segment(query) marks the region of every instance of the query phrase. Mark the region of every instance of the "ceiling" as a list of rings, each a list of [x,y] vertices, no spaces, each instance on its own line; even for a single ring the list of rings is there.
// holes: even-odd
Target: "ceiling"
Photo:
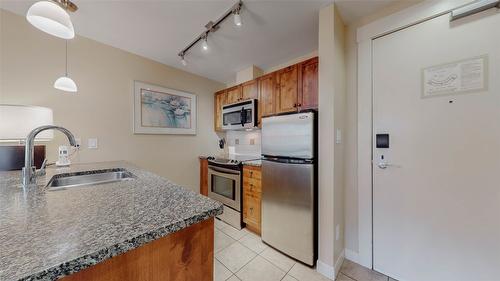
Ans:
[[[235,73],[254,64],[264,70],[317,50],[318,42],[318,22],[319,10],[333,1],[329,0],[245,0],[241,15],[243,23],[242,27],[236,27],[230,18],[222,24],[220,29],[208,37],[209,48],[207,53],[201,51],[200,44],[194,46],[186,56],[187,66],[182,65],[177,54],[198,35],[204,30],[204,26],[208,21],[217,19],[237,1],[235,0],[206,0],[202,1],[184,0],[72,0],[79,6],[79,10],[71,15],[76,33],[95,40],[151,59],[175,67],[221,82],[230,83],[235,81]],[[340,12],[347,24],[374,12],[397,0],[336,0]],[[30,6],[36,0],[0,0],[0,7],[24,16]]]

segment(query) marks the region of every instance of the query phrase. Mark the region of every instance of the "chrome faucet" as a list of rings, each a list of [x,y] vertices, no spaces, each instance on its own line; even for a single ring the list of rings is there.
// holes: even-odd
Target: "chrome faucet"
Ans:
[[[33,129],[29,134],[26,139],[25,144],[25,166],[22,170],[22,183],[24,187],[32,185],[36,185],[37,176],[43,174],[45,166],[46,161],[44,161],[44,165],[40,171],[36,171],[36,166],[34,166],[33,159],[34,142],[35,138],[40,132],[51,129],[58,130],[64,133],[67,137],[71,146],[76,146],[76,141],[74,135],[68,130],[62,127],[58,126],[50,125],[46,125]]]

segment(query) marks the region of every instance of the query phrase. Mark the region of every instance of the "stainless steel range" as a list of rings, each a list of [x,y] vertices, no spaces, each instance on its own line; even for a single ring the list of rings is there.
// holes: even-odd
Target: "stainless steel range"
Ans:
[[[239,230],[242,228],[242,167],[242,163],[246,161],[258,159],[257,157],[239,157],[234,156],[232,157],[224,158],[208,157],[208,196],[213,199],[225,204],[224,213],[218,217]]]

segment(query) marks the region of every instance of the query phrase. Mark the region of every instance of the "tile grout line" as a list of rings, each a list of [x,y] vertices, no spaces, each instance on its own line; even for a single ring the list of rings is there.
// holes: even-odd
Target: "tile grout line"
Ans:
[[[285,274],[281,280],[280,278],[280,281],[284,279],[288,274],[289,276],[289,273],[296,264],[298,262],[295,262]],[[302,281],[298,279],[291,275],[290,275],[291,277],[299,281]]]

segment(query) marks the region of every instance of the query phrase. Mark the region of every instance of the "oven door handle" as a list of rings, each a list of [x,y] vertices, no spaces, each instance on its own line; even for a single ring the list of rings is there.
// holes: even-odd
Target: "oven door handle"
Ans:
[[[229,169],[221,168],[219,167],[209,166],[209,170],[210,170],[221,173],[231,174],[236,175],[240,175],[240,172],[238,171],[233,170]]]

